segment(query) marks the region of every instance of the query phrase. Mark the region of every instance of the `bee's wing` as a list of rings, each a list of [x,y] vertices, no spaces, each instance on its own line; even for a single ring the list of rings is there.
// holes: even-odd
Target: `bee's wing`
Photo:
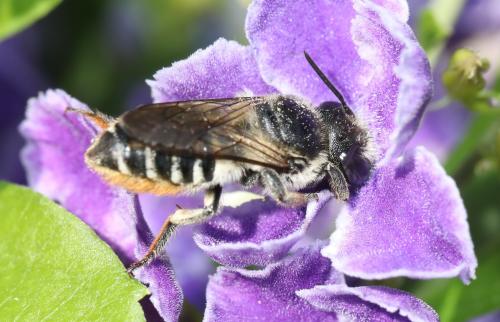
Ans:
[[[287,152],[266,138],[258,127],[257,122],[251,121],[255,106],[266,102],[266,97],[242,97],[238,98],[215,99],[175,102],[145,105],[126,113],[119,119],[118,123],[129,137],[140,142],[174,155],[186,155],[198,157],[212,157],[216,159],[226,159],[239,161],[271,167],[277,169],[286,169],[289,165]]]

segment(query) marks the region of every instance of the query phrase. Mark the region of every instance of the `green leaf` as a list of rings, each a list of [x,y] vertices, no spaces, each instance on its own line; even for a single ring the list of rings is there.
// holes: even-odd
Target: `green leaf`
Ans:
[[[147,289],[137,281],[129,277],[117,256],[91,229],[76,217],[45,197],[26,188],[0,181],[0,321],[144,321],[144,315],[138,301],[147,294]]]
[[[59,4],[63,0],[0,0],[0,40],[1,40],[27,27],[32,24],[37,20],[43,17]]]

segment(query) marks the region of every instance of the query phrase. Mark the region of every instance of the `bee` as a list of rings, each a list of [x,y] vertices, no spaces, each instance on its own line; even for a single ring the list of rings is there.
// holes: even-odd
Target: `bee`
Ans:
[[[177,226],[203,222],[220,212],[220,199],[223,186],[230,183],[240,183],[246,187],[261,186],[266,194],[283,206],[299,206],[316,197],[314,193],[303,193],[304,189],[326,180],[332,193],[337,199],[345,201],[349,198],[354,187],[367,178],[373,165],[371,142],[369,135],[347,104],[343,96],[328,79],[308,54],[304,53],[309,64],[339,101],[325,102],[315,107],[296,97],[284,95],[273,95],[262,97],[243,97],[182,101],[143,105],[122,115],[116,119],[97,112],[79,111],[103,129],[85,153],[85,159],[87,166],[110,184],[119,186],[136,193],[150,193],[160,195],[171,195],[205,190],[204,205],[203,209],[179,209],[167,218],[161,230],[142,259],[128,267],[129,273],[153,260],[163,248]]]

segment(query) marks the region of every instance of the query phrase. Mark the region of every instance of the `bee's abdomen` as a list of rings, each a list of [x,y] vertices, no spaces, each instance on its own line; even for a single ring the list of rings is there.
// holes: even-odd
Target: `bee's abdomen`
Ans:
[[[176,184],[189,184],[193,183],[198,184],[212,181],[215,167],[215,161],[211,158],[204,158],[202,159],[189,156],[172,155],[164,151],[147,148],[150,152],[146,154],[149,159],[146,163],[150,166],[146,168],[146,177],[153,179],[164,179]]]
[[[186,155],[176,155],[163,150],[159,150],[132,139],[116,124],[112,129],[106,131],[90,149],[87,153],[87,158],[92,159],[98,166],[107,168],[128,175],[143,178],[147,178],[156,181],[167,181],[177,185],[188,184],[199,184],[210,182],[214,179],[215,165],[215,160],[210,157],[199,158]]]
[[[164,180],[176,184],[198,184],[206,182],[210,182],[213,178],[214,168],[214,163],[213,159],[202,159],[186,156],[173,155],[163,151],[155,150],[147,146],[141,148],[133,147],[135,148],[127,147],[123,156],[124,163],[118,162],[126,167],[118,169],[120,172],[134,175],[154,180]]]

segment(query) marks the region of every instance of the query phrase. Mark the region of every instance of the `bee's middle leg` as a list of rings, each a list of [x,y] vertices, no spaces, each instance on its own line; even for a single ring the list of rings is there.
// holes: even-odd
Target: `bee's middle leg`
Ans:
[[[169,218],[171,222],[175,225],[186,225],[195,224],[203,222],[207,220],[211,217],[217,214],[219,210],[219,204],[222,191],[221,186],[216,186],[206,191],[204,202],[204,208],[200,209],[179,209]]]
[[[204,208],[200,209],[178,209],[166,219],[159,233],[152,243],[144,257],[130,266],[127,270],[130,275],[134,270],[147,264],[157,257],[160,252],[162,251],[170,237],[178,226],[200,223],[205,221],[219,212],[219,204],[222,191],[221,186],[215,186],[215,187],[208,189],[205,195]]]
[[[247,188],[251,188],[253,187],[260,182],[260,173],[251,171],[249,171],[241,178],[240,183],[240,184]]]
[[[286,206],[300,206],[305,204],[309,201],[317,198],[317,194],[307,194],[298,192],[288,191],[284,185],[279,175],[275,170],[269,169],[264,169],[260,174],[260,182],[262,186],[266,189],[273,199]]]

